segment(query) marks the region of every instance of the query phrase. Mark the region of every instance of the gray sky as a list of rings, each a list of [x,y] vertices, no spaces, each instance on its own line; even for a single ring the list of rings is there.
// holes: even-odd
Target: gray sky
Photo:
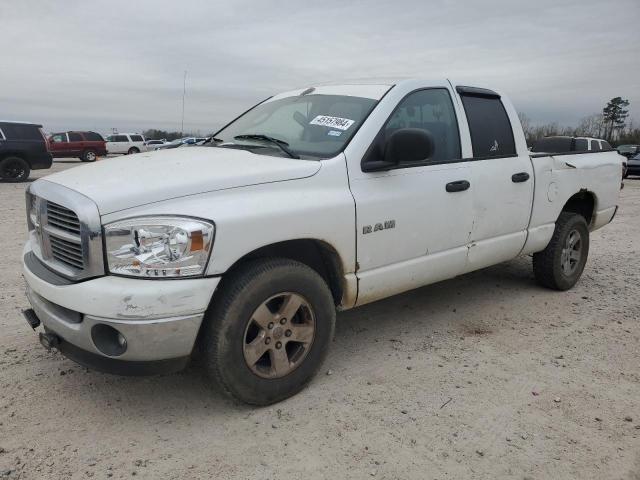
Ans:
[[[209,132],[258,101],[274,93],[316,83],[367,77],[445,77],[503,90],[534,122],[556,121],[562,124],[575,125],[582,116],[598,112],[614,95],[630,99],[634,121],[640,124],[640,1],[634,0],[526,1],[417,0],[369,1],[326,0],[307,5],[302,1],[172,1],[0,0],[0,118],[42,122],[46,130],[93,129],[107,134],[113,126],[122,131],[139,131],[149,128],[180,130],[183,70],[188,70],[184,129]]]

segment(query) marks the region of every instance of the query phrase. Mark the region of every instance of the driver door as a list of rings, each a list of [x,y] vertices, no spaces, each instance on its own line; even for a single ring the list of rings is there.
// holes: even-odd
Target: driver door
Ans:
[[[383,151],[386,140],[394,131],[403,128],[426,129],[432,136],[435,148],[430,158],[414,164],[406,164],[383,172],[350,172],[350,184],[356,207],[357,229],[358,294],[357,305],[359,305],[454,276],[464,271],[467,257],[467,245],[472,227],[472,197],[469,183],[471,174],[468,162],[461,161],[461,145],[456,113],[450,91],[445,87],[416,90],[403,98],[384,125],[367,154],[376,149]]]

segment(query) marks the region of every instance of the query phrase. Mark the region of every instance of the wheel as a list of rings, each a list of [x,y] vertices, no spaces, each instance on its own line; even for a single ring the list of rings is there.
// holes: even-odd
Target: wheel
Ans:
[[[247,263],[224,279],[204,321],[201,349],[204,365],[213,380],[228,394],[243,402],[256,405],[268,405],[292,396],[306,386],[319,369],[327,353],[334,331],[336,313],[331,292],[321,276],[304,264],[286,259],[261,259]]]
[[[535,277],[540,284],[546,287],[558,290],[568,290],[576,284],[584,269],[587,260],[589,248],[589,233],[587,223],[583,216],[572,212],[562,212],[557,220],[553,236],[549,244],[544,250],[533,255],[533,266]]]
[[[11,156],[3,159],[0,163],[0,178],[8,182],[22,182],[27,180],[30,174],[30,166],[25,160],[19,157]]]
[[[96,161],[97,157],[96,152],[92,150],[89,149],[84,151],[80,159],[84,162],[92,162]]]
[[[127,154],[135,154],[140,152],[140,150],[139,149],[135,147],[131,147],[128,151]]]

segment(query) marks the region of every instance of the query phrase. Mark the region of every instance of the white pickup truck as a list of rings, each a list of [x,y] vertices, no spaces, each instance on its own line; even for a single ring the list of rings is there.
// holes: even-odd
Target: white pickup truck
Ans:
[[[199,357],[220,389],[250,404],[269,404],[295,394],[314,376],[324,359],[333,335],[336,312],[532,253],[534,273],[540,284],[562,291],[578,282],[588,257],[589,232],[608,224],[617,210],[623,159],[614,151],[562,154],[529,154],[514,106],[503,96],[491,90],[441,81],[408,80],[393,84],[317,86],[271,96],[223,127],[204,146],[147,153],[74,168],[33,182],[26,193],[29,240],[24,249],[24,273],[31,308],[24,315],[34,329],[41,325],[40,342],[82,364],[103,371],[130,374],[165,372],[183,368],[192,356]]]

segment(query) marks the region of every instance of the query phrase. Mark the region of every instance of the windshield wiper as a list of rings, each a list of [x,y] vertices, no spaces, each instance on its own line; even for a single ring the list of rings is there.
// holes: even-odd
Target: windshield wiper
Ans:
[[[239,140],[245,139],[252,140],[260,140],[267,141],[277,146],[290,157],[295,159],[299,159],[300,157],[292,152],[288,147],[289,145],[287,142],[270,136],[262,134],[246,134],[234,136],[234,139]]]

